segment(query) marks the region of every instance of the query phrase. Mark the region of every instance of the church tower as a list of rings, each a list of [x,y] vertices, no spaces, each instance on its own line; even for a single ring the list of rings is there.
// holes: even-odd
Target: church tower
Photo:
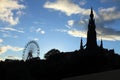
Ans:
[[[96,29],[95,21],[93,11],[91,7],[91,10],[89,22],[88,26],[87,39],[86,49],[91,50],[91,51],[96,49],[97,47],[97,43],[96,32],[95,28]]]

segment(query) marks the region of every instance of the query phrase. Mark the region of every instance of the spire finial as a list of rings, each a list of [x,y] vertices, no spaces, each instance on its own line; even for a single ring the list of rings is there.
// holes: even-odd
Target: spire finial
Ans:
[[[93,8],[91,6],[91,11],[90,16],[92,20],[94,16],[93,12]]]
[[[93,14],[93,8],[91,6],[91,14]]]
[[[81,40],[80,49],[83,50],[83,42],[81,37]]]
[[[103,42],[101,38],[101,42],[100,47],[103,48]]]

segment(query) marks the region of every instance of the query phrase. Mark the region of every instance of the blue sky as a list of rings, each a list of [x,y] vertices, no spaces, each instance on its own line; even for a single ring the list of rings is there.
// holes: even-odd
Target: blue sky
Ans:
[[[104,48],[112,49],[114,48],[116,53],[120,53],[120,5],[120,1],[118,0],[0,0],[0,52],[0,59],[2,60],[6,58],[8,58],[21,59],[22,57],[24,46],[31,40],[37,40],[35,41],[39,44],[40,50],[40,58],[43,58],[44,54],[50,50],[54,48],[61,50],[59,51],[67,52],[71,51],[78,50],[80,45],[80,40],[82,36],[84,44],[86,43],[86,35],[88,22],[90,11],[91,6],[93,7],[94,11],[96,26],[98,45],[100,44],[100,40],[103,39]]]

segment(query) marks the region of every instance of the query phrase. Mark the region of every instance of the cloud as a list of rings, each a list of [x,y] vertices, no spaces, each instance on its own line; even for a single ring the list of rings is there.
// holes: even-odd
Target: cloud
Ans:
[[[115,21],[120,20],[120,11],[118,6],[112,6],[114,7],[102,8],[98,9],[98,12],[93,11],[93,12],[95,16],[96,29],[97,33],[97,38],[100,39],[102,38],[104,40],[112,40],[110,41],[120,40],[119,31],[116,30],[111,28],[111,26],[107,27],[109,28],[106,28],[106,25],[113,24]],[[86,17],[90,14],[90,9],[87,9],[83,8],[77,4],[73,3],[72,0],[57,0],[53,2],[48,1],[44,4],[44,8],[51,9],[57,11],[63,12],[64,13],[68,16],[80,14],[81,16]],[[84,19],[77,21],[79,20],[74,20],[70,19],[72,20],[68,20],[67,25],[64,25],[69,29],[65,29],[59,30],[59,29],[56,31],[65,32],[70,35],[76,37],[85,37],[86,39],[87,33],[86,35],[87,31],[88,23],[89,20],[88,19]],[[79,29],[76,27],[74,26],[79,26],[84,29],[83,30],[79,28]],[[104,0],[103,2],[110,1],[108,0]],[[115,0],[117,1],[119,0]],[[113,2],[115,2],[114,0]],[[84,0],[83,1],[84,3]],[[71,27],[72,26],[74,27]],[[81,27],[82,26],[84,27]]]
[[[45,34],[45,31],[41,31],[41,34]]]
[[[120,40],[120,31],[116,31],[115,29],[102,27],[97,27],[96,31],[97,35],[97,39],[99,40],[103,39],[104,40],[113,41]],[[85,30],[81,31],[83,30],[70,29],[72,30],[65,30],[63,31],[70,35],[74,37],[80,37],[87,38],[87,30],[83,31]],[[60,30],[59,29],[59,31],[60,31]],[[61,32],[62,32],[62,31],[61,30]]]
[[[38,28],[37,27],[36,32],[41,34],[45,34],[45,31],[40,28]]]
[[[95,16],[96,30],[97,34],[97,38],[100,39],[102,38],[104,40],[109,40],[111,41],[120,40],[120,31],[116,30],[113,28],[110,27],[112,26],[108,24],[114,24],[115,21],[120,20],[120,11],[118,11],[116,7],[110,7],[108,8],[102,8],[98,10],[98,13],[96,18]],[[81,29],[76,29],[75,27],[71,28],[67,28],[70,29],[72,30],[69,30],[69,35],[76,37],[84,37],[86,38],[85,34],[86,35],[88,35],[82,32],[85,31],[87,32],[88,24],[88,19],[82,19],[78,21],[74,21],[74,24],[72,25],[77,25],[75,24],[80,25],[78,26],[84,29],[79,30]],[[96,13],[95,11],[94,13]],[[81,27],[82,26],[84,27]]]
[[[3,41],[3,39],[0,39],[0,43],[4,42]]]
[[[85,31],[73,30],[68,30],[67,33],[72,36],[77,37],[81,37],[86,38],[87,36],[86,32]]]
[[[69,34],[70,36],[77,37],[81,37],[86,38],[87,36],[87,31],[82,31],[75,29],[67,29],[69,30],[65,29],[58,29],[54,30],[56,31]]]
[[[120,19],[120,11],[116,9],[118,8],[115,7],[112,7],[108,8],[104,8],[99,10],[99,14],[101,18],[105,21],[111,21]]]
[[[66,23],[68,23],[68,26],[72,27],[74,24],[74,20],[70,20]]]
[[[17,60],[21,60],[22,58],[14,56],[6,56],[6,59]]]
[[[113,41],[120,40],[120,31],[115,31],[114,29],[106,28],[102,27],[104,28],[101,28],[96,30],[97,34],[97,39],[99,40],[103,39],[104,40]],[[67,33],[72,36],[76,37],[80,37],[87,38],[87,31],[73,30],[68,30]]]
[[[86,9],[82,8],[78,5],[74,3],[70,0],[57,0],[54,2],[47,1],[44,5],[43,7],[45,8],[54,10],[63,12],[64,13],[68,16],[71,16],[72,14],[76,14],[89,15],[90,9]]]
[[[11,31],[22,33],[24,33],[24,31],[23,30],[19,30],[11,27],[3,27],[5,28],[0,28],[0,31],[4,32]]]
[[[78,22],[79,25],[88,26],[88,23],[89,19],[82,19],[79,21]]]
[[[12,38],[18,38],[20,36],[14,35],[12,33],[12,35],[9,33],[3,33],[3,37],[5,38],[9,38],[7,37]]]
[[[65,25],[68,29],[75,30],[73,29],[83,30],[87,30],[88,23],[88,19],[82,19],[80,20],[68,20],[66,25]]]
[[[80,0],[79,4],[82,6],[86,4],[88,2],[85,0]]]
[[[25,14],[24,12],[19,10],[20,11],[18,11],[15,13],[19,16],[21,16]]]
[[[117,31],[113,29],[109,28],[101,27],[97,27],[96,31],[97,35],[97,39],[99,40],[104,39],[102,40],[113,41],[120,40],[120,31]],[[67,29],[57,29],[54,31],[63,32],[69,34],[71,36],[76,37],[80,37],[87,38],[87,30],[83,30],[71,29],[69,27],[68,31]]]
[[[102,40],[113,41],[119,40],[118,41],[120,40],[120,31],[119,30],[115,30],[115,29],[110,27],[109,25],[109,27],[107,26],[106,28],[105,24],[109,22],[107,21],[101,20],[100,18],[96,20],[96,27],[97,39],[99,40],[104,39]],[[64,32],[74,37],[80,37],[87,38],[87,34],[88,24],[88,20],[81,20],[77,22],[76,21],[74,25],[78,24],[80,26],[78,27],[82,27],[78,29],[75,27],[66,27],[69,29],[58,29],[55,31]]]
[[[102,8],[98,10],[98,17],[96,19],[96,26],[97,30],[96,28],[97,32],[97,33],[99,37],[98,38],[101,36],[101,38],[103,38],[105,40],[112,40],[110,41],[120,40],[120,31],[117,30],[113,28],[111,28],[111,24],[114,24],[115,21],[120,20],[120,11],[116,8],[118,7],[113,6],[113,7],[106,8]]]
[[[11,45],[8,45],[0,47],[0,54],[2,54],[8,51],[8,50],[15,51],[19,51],[23,50],[23,48],[10,46]]]
[[[32,40],[38,41],[39,39],[40,38],[35,38]]]
[[[4,22],[8,22],[9,24],[14,25],[18,24],[20,15],[21,14],[24,12],[20,11],[26,7],[22,4],[21,3],[20,5],[18,0],[0,0],[0,20]]]
[[[60,32],[67,32],[69,30],[63,29],[55,29],[55,31]]]
[[[120,31],[118,31],[114,29],[110,28],[107,28],[103,26],[101,27],[97,27],[97,31],[96,29],[99,40],[101,38],[104,40],[109,40],[113,41],[120,40]]]

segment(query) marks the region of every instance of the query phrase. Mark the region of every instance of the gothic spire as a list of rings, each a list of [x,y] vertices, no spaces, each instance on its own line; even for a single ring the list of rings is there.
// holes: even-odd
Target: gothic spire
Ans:
[[[100,48],[103,48],[103,42],[101,38],[101,41]]]
[[[91,6],[91,11],[90,18],[93,19],[94,17],[93,10]]]
[[[92,51],[93,49],[97,48],[97,43],[96,30],[95,31],[96,27],[94,18],[93,9],[91,7],[90,17],[88,26],[87,37],[87,47],[86,48]]]
[[[81,37],[81,40],[80,49],[83,50],[83,42]]]

